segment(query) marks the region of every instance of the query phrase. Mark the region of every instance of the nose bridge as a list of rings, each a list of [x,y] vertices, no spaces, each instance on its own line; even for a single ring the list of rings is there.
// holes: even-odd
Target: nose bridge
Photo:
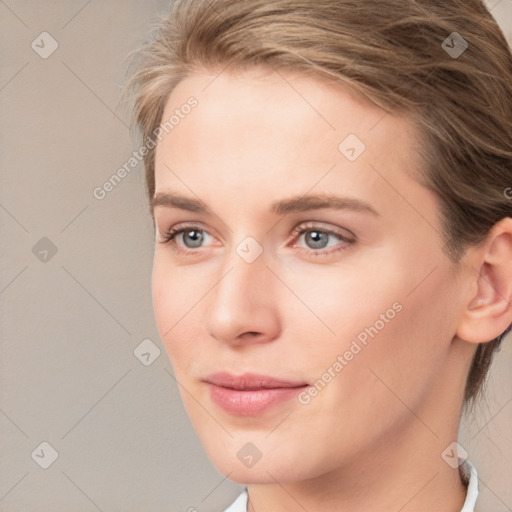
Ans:
[[[232,252],[223,265],[220,279],[216,287],[215,299],[219,306],[226,305],[231,307],[234,304],[238,304],[241,308],[266,303],[268,291],[263,286],[263,282],[268,284],[268,277],[269,271],[266,267],[266,262],[264,257],[261,253],[258,257],[254,257],[254,253],[252,248],[247,249],[245,242],[241,242]]]
[[[235,340],[247,332],[258,333],[260,340],[270,339],[274,337],[278,328],[278,315],[276,298],[271,281],[272,274],[266,267],[266,261],[261,246],[255,244],[255,240],[245,239],[236,246],[225,260],[219,273],[219,278],[210,295],[206,309],[206,328],[211,336],[227,342]]]

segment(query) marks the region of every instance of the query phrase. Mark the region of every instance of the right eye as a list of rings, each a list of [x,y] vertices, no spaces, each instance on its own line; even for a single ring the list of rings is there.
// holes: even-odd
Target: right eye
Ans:
[[[161,244],[168,245],[178,254],[184,253],[189,254],[202,247],[202,243],[209,237],[212,237],[206,231],[199,226],[195,225],[176,225],[167,230],[160,241]]]

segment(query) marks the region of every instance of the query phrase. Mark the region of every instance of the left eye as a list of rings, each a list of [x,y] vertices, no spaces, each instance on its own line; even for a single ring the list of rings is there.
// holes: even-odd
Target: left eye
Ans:
[[[341,236],[331,232],[314,229],[309,229],[301,232],[299,239],[303,240],[309,249],[322,249],[329,246],[336,245],[336,241],[334,241],[334,244],[329,244],[329,240],[331,240],[334,238],[342,239]]]
[[[312,224],[301,225],[297,226],[292,232],[297,238],[298,247],[303,250],[312,255],[330,255],[336,252],[344,250],[355,242],[355,235],[342,231],[320,227],[320,226]]]

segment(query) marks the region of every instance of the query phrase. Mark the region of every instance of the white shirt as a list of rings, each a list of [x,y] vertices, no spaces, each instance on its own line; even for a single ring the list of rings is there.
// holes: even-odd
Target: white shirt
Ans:
[[[460,512],[474,512],[474,510],[479,491],[478,488],[478,476],[475,467],[467,459],[465,462],[461,462],[469,474],[469,480],[465,502]],[[247,504],[248,498],[247,489],[246,487],[242,493],[224,512],[247,512]]]

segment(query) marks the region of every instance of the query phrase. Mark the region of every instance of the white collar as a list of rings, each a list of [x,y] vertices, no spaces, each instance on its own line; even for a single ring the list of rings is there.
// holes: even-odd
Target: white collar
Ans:
[[[467,489],[466,498],[463,507],[460,512],[474,512],[474,510],[479,492],[478,485],[478,477],[476,469],[469,460],[462,461],[459,457],[459,461],[464,468],[469,472],[469,481]]]
[[[463,506],[460,512],[474,512],[474,510],[479,491],[478,488],[478,476],[475,468],[469,460],[464,461],[459,459],[460,463],[464,466],[464,468],[469,474],[469,482],[467,488],[466,498]],[[247,503],[248,499],[247,488],[245,488],[243,492],[238,497],[224,512],[247,512]]]

